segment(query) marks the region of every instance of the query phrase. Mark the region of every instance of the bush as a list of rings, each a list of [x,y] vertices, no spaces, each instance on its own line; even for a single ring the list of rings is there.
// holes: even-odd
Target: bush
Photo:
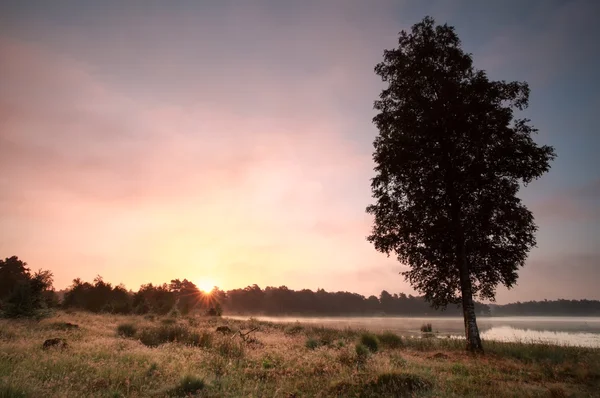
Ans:
[[[297,323],[296,323],[292,325],[289,325],[285,328],[284,333],[288,335],[295,335],[301,333],[304,329],[304,328],[301,324]]]
[[[183,396],[187,396],[195,394],[204,389],[205,383],[203,379],[190,375],[188,375],[181,379],[178,385],[169,391],[169,395],[178,397]]]
[[[305,343],[305,347],[311,350],[313,350],[319,347],[320,345],[320,344],[316,339],[312,338],[308,338]]]
[[[191,333],[187,327],[180,325],[160,325],[162,326],[151,328],[144,328],[139,334],[139,339],[141,343],[152,348],[168,342],[177,342],[190,345],[195,345],[196,342],[194,338],[194,334]]]
[[[430,323],[426,323],[428,324],[423,324],[420,329],[422,333],[432,333],[433,329],[432,328],[432,324]]]
[[[403,342],[401,337],[394,333],[390,332],[384,332],[384,333],[377,335],[377,337],[382,346],[393,349],[402,347],[403,346]]]
[[[137,327],[135,324],[129,323],[122,323],[117,326],[117,333],[119,336],[128,337],[134,337],[137,331]]]
[[[376,336],[370,333],[363,333],[360,339],[360,343],[369,349],[369,351],[370,351],[374,353],[378,351],[379,342]]]
[[[363,365],[367,360],[370,354],[370,352],[369,348],[364,345],[365,344],[357,343],[355,349],[357,360],[358,365]]]
[[[218,317],[222,316],[222,309],[221,305],[217,303],[214,307],[210,307],[206,312],[206,315],[209,316],[214,316]]]

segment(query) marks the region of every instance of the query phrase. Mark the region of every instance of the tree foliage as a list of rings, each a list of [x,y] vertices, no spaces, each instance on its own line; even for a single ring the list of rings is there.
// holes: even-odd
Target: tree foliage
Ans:
[[[413,26],[410,33],[402,31],[399,36],[398,47],[384,52],[384,60],[374,70],[387,85],[374,105],[378,113],[373,120],[380,133],[374,141],[375,176],[372,181],[372,193],[377,202],[366,209],[374,218],[374,226],[368,239],[379,251],[397,256],[398,260],[411,268],[402,275],[436,307],[461,302],[461,279],[458,265],[463,257],[474,296],[494,301],[497,285],[515,286],[518,268],[524,265],[528,252],[535,244],[536,227],[532,214],[517,196],[521,184],[527,184],[549,170],[549,163],[555,156],[553,147],[539,146],[531,139],[536,130],[526,118],[515,118],[515,110],[522,110],[528,106],[529,88],[526,82],[491,81],[485,71],[474,68],[472,56],[462,50],[460,41],[453,28],[446,25],[436,25],[432,18],[427,18]]]
[[[46,270],[42,270],[32,273],[25,263],[16,256],[13,256],[4,260],[0,260],[0,308],[4,317],[14,318],[21,317],[31,317],[39,315],[41,311],[56,304],[56,296],[52,288],[53,277],[51,272]]]

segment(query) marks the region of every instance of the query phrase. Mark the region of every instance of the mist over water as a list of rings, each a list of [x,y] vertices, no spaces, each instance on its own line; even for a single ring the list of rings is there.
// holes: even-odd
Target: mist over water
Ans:
[[[513,342],[540,342],[561,345],[593,347],[600,347],[600,317],[479,317],[478,322],[482,338],[486,340],[491,340]],[[326,327],[367,329],[374,332],[391,331],[404,336],[421,336],[420,327],[425,323],[432,323],[433,331],[444,337],[462,337],[464,333],[463,319],[458,317],[280,317],[254,316],[255,319],[273,322],[293,323],[297,321],[306,324],[313,324]],[[248,319],[250,316],[229,316],[234,319]]]

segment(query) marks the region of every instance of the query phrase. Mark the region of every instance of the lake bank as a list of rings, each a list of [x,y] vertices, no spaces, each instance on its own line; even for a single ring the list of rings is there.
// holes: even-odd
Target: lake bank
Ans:
[[[540,342],[573,346],[600,347],[600,317],[479,317],[478,323],[483,339],[511,342]],[[342,329],[347,328],[353,328],[364,329],[376,332],[387,330],[405,336],[420,336],[420,326],[425,323],[431,323],[434,330],[441,336],[461,337],[464,333],[463,319],[458,317],[311,317],[277,317],[257,316],[253,318],[264,321],[287,323],[298,322]],[[230,319],[245,320],[251,317],[241,316],[230,316]]]
[[[37,322],[0,320],[0,396],[116,397],[183,396],[188,388],[198,388],[195,395],[209,397],[238,396],[292,397],[399,396],[515,396],[516,390],[519,396],[590,396],[600,388],[600,350],[536,344],[485,342],[486,356],[474,357],[463,351],[464,343],[459,340],[432,338],[400,338],[394,334],[379,334],[376,351],[357,347],[363,339],[361,331],[332,329],[308,324],[290,324],[197,317],[162,318],[156,317],[101,315],[59,312],[54,317]],[[52,338],[66,339],[67,347],[42,350],[42,342]],[[228,328],[221,333],[216,331],[219,326]],[[232,333],[241,331],[245,337]]]

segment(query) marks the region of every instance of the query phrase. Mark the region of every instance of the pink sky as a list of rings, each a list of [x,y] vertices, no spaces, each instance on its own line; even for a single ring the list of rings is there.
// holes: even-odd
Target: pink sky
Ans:
[[[369,185],[372,174],[371,143],[377,132],[371,124],[372,104],[382,86],[373,70],[384,49],[394,46],[397,32],[417,21],[398,22],[398,3],[382,1],[372,6],[361,2],[274,6],[217,7],[204,10],[108,7],[104,9],[6,9],[5,28],[0,29],[0,240],[0,257],[17,255],[33,267],[53,270],[56,288],[65,288],[76,276],[89,281],[97,275],[136,290],[141,283],[160,283],[183,277],[200,284],[211,282],[226,290],[251,285],[353,291],[368,295],[382,291],[414,293],[398,273],[404,266],[377,252],[367,241],[371,219],[363,210],[371,202]],[[557,214],[564,220],[598,216],[598,207],[580,206],[568,187],[541,182],[527,200],[541,213],[539,244],[515,291],[500,290],[499,301],[552,298],[600,298],[593,287],[598,280],[589,278],[589,270],[597,270],[598,255],[589,241],[576,238],[588,233],[589,224],[557,225]],[[588,274],[557,290],[561,280],[554,277],[559,246],[568,262],[575,258]],[[519,54],[519,41],[507,29],[488,40],[499,48]],[[500,68],[499,61],[489,49],[480,54],[481,63]],[[436,3],[430,9],[455,20],[449,10]],[[576,231],[562,240],[563,231]],[[541,135],[542,140],[553,140],[551,135]]]

